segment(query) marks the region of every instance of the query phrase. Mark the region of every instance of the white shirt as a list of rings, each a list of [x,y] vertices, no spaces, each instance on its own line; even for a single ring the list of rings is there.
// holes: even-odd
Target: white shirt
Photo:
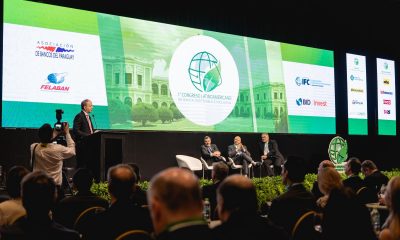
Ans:
[[[41,170],[47,173],[51,177],[52,177],[57,185],[61,186],[62,182],[62,166],[63,160],[70,158],[75,156],[75,144],[70,135],[69,132],[66,136],[67,148],[63,145],[54,143],[42,144],[38,144],[35,150],[35,159],[34,166],[33,170]],[[31,153],[36,145],[37,143],[31,144]]]

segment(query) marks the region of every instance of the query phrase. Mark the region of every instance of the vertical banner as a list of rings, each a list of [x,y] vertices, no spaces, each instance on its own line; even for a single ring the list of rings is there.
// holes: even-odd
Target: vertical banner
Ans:
[[[348,110],[348,133],[355,135],[368,135],[368,127],[367,104],[367,90],[366,67],[366,60],[365,56],[351,54],[347,53],[346,56],[347,88]]]
[[[378,104],[378,135],[396,135],[396,94],[395,90],[396,86],[395,81],[395,66],[394,61],[390,60],[383,59],[377,58],[377,88],[378,92],[377,96]]]

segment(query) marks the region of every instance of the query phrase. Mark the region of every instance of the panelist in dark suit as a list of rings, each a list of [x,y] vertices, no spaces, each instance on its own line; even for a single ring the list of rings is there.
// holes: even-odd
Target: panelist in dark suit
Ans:
[[[250,152],[248,151],[246,146],[242,144],[241,139],[238,135],[234,139],[234,144],[228,146],[228,155],[236,164],[240,164],[243,165],[243,171],[244,175],[248,176],[248,170],[249,172],[248,166],[249,164],[253,164],[253,166],[258,166],[262,163],[258,162],[255,162],[252,158]]]
[[[281,165],[282,165],[284,161],[284,157],[283,156],[280,152],[276,140],[270,139],[268,133],[262,133],[261,138],[262,141],[259,144],[259,152],[265,169],[268,176],[279,175],[280,175],[281,169]],[[272,170],[272,166],[273,168],[275,170]]]
[[[76,144],[76,158],[78,168],[83,167],[87,167],[86,158],[83,154],[83,150],[85,147],[82,141],[83,138],[90,135],[94,133],[94,128],[91,119],[90,114],[93,109],[93,105],[91,100],[86,99],[81,102],[81,111],[75,117],[73,123],[73,133]]]
[[[206,161],[208,165],[212,165],[215,162],[224,161],[223,156],[222,158],[221,153],[216,145],[211,143],[211,139],[209,136],[205,136],[204,139],[204,143],[205,144],[201,145],[201,157]]]

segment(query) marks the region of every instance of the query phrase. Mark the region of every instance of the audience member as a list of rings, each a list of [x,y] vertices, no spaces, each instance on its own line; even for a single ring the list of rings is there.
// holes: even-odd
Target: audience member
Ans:
[[[140,168],[139,167],[136,163],[128,163],[129,166],[131,166],[136,176],[135,189],[131,197],[133,203],[137,206],[147,206],[147,195],[146,191],[141,188],[139,184],[139,183],[141,180]]]
[[[41,170],[47,173],[49,176],[53,178],[57,186],[58,192],[58,198],[61,199],[64,197],[62,191],[62,169],[63,161],[74,156],[75,156],[75,144],[70,135],[68,122],[64,124],[64,128],[61,133],[55,129],[53,130],[50,124],[46,123],[39,128],[38,132],[40,143],[33,143],[30,148],[31,149],[32,163],[33,170]],[[62,144],[53,143],[53,139],[60,134],[64,134],[66,138],[67,146],[61,145]]]
[[[385,197],[385,201],[390,212],[388,217],[379,236],[379,240],[396,240],[400,239],[400,176],[395,176],[389,181],[386,192]]]
[[[90,190],[93,183],[93,176],[89,170],[85,168],[79,168],[74,174],[72,179],[73,183],[73,188],[78,192],[73,196],[67,197],[61,200],[55,209],[53,216],[54,220],[63,225],[69,228],[74,228],[74,223],[80,214],[86,209],[96,206],[108,208],[108,201],[93,194]]]
[[[213,220],[218,219],[218,215],[216,211],[217,200],[216,193],[218,187],[223,180],[228,176],[229,170],[228,166],[224,163],[220,162],[215,162],[217,163],[213,163],[212,176],[212,178],[213,184],[209,185],[203,186],[202,190],[203,198],[204,199],[208,198],[210,202],[211,212],[211,220]]]
[[[26,211],[22,204],[21,191],[20,187],[23,177],[29,173],[29,170],[22,166],[14,166],[9,170],[7,175],[8,177],[6,183],[6,188],[7,192],[11,199],[0,203],[0,226],[8,225],[12,225],[15,221],[22,217],[26,215]]]
[[[315,210],[316,206],[315,199],[311,192],[307,191],[303,184],[306,172],[304,159],[293,156],[289,156],[283,165],[282,174],[282,181],[286,188],[286,192],[272,201],[271,207],[268,216],[273,223],[284,228],[289,233],[291,233],[295,224],[302,214],[311,210]]]
[[[249,176],[249,170],[248,165],[251,164],[254,166],[260,166],[262,162],[255,162],[251,157],[251,155],[246,146],[242,144],[241,139],[238,135],[234,139],[234,144],[228,146],[228,156],[237,164],[241,164],[243,167],[243,171],[244,175]]]
[[[92,225],[89,230],[94,231],[88,234],[88,239],[115,239],[121,234],[129,230],[135,229],[142,230],[149,232],[153,231],[149,212],[147,208],[139,207],[133,204],[130,197],[131,197],[135,188],[136,176],[132,168],[126,164],[119,164],[109,168],[108,173],[108,188],[111,198],[111,203],[109,208],[105,211],[98,214],[95,218]]]
[[[256,191],[254,186],[250,179],[240,175],[235,174],[226,178],[219,186],[217,192],[217,197],[218,203],[217,208],[222,224],[212,229],[214,239],[218,240],[247,239],[251,236],[263,236],[273,240],[289,239],[288,234],[281,228],[274,225],[267,219],[258,215],[258,207]]]
[[[318,199],[323,196],[323,195],[320,190],[318,186],[318,180],[314,181],[311,191],[315,198],[316,199]],[[325,160],[321,161],[318,168],[318,172],[322,169],[328,167],[335,168],[335,166],[332,161],[328,160]]]
[[[378,169],[374,162],[370,160],[365,160],[361,165],[361,169],[363,173],[365,176],[364,180],[364,184],[369,188],[371,189],[377,194],[379,193],[382,185],[387,185],[389,180],[388,177],[381,173]]]
[[[325,196],[325,198],[320,198],[318,203],[323,207],[322,214],[323,214],[322,223],[322,239],[327,240],[336,240],[338,239],[345,240],[364,239],[362,240],[376,239],[375,233],[373,231],[369,212],[366,207],[357,200],[353,191],[344,187],[339,174],[334,168],[327,167],[320,170],[318,174],[318,184],[321,191]],[[321,199],[325,199],[325,201],[321,201]]]
[[[264,168],[267,174],[267,176],[280,175],[281,171],[281,165],[282,165],[284,161],[284,157],[283,156],[280,152],[276,140],[270,139],[269,134],[267,133],[262,133],[261,136],[261,141],[259,144],[259,150],[261,158]]]
[[[22,190],[22,201],[27,213],[27,217],[14,224],[13,228],[8,229],[6,232],[2,232],[2,239],[81,239],[78,233],[59,224],[52,220],[50,216],[50,211],[54,206],[57,195],[56,185],[53,178],[49,176],[43,171],[35,171],[28,174],[23,178],[21,186]]]
[[[190,172],[186,170],[178,168],[168,168],[155,175],[151,180],[148,191],[148,200],[155,232],[157,239],[168,240],[166,239],[181,240],[200,240],[211,239],[211,232],[207,224],[202,215],[203,206],[198,178]]]
[[[201,157],[206,161],[208,165],[212,165],[214,162],[218,162],[222,161],[225,162],[225,160],[221,155],[221,153],[218,148],[217,145],[211,143],[211,137],[207,136],[205,136],[204,139],[204,143],[205,144],[201,145]]]
[[[347,175],[347,179],[343,180],[343,186],[348,187],[353,190],[354,193],[358,193],[356,192],[361,188],[365,186],[362,180],[359,175],[361,171],[361,163],[359,159],[355,157],[352,157],[345,162],[345,168],[344,166],[346,177]]]

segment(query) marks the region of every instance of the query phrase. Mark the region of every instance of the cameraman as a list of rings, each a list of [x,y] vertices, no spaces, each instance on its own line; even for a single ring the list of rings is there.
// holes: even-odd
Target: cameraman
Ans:
[[[45,172],[54,179],[60,194],[58,197],[60,199],[64,197],[61,191],[62,179],[62,170],[63,160],[70,158],[75,156],[75,143],[72,139],[69,130],[69,126],[67,122],[63,122],[62,131],[53,130],[50,124],[46,123],[41,126],[38,131],[38,135],[41,143],[35,143],[31,144],[30,148],[31,152],[31,164],[33,171],[37,170],[41,170]],[[65,146],[52,142],[61,135],[65,136],[66,140],[67,146]]]

